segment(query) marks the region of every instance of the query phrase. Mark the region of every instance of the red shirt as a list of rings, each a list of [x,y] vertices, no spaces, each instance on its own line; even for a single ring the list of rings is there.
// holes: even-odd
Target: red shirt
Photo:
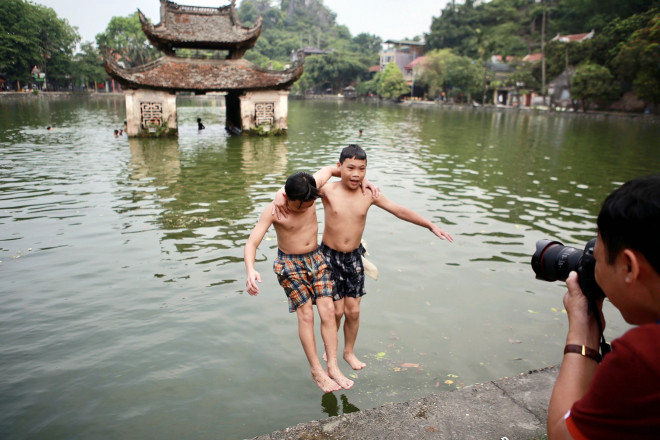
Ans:
[[[603,361],[599,366],[585,396],[574,404],[566,420],[568,428],[575,439],[660,439],[660,324],[647,324],[632,329],[612,342],[612,351],[604,357]]]

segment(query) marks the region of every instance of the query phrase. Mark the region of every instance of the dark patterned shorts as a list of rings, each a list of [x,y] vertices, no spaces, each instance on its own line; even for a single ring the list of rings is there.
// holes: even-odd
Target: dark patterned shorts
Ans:
[[[319,247],[324,256],[331,273],[334,288],[333,299],[338,300],[347,296],[353,298],[359,298],[366,294],[365,285],[365,277],[363,265],[361,258],[366,251],[362,245],[353,251],[349,252],[343,252],[337,251],[321,243]]]
[[[289,311],[294,312],[300,306],[305,303],[311,298],[314,305],[318,297],[333,297],[333,286],[328,267],[322,254],[318,248],[311,253],[298,255],[285,254],[278,248],[278,255],[273,264],[273,269],[288,298]]]

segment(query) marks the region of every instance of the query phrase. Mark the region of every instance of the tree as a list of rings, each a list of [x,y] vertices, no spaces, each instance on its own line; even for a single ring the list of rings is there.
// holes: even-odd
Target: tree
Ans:
[[[633,33],[624,44],[622,44],[614,62],[620,75],[627,80],[632,80],[634,91],[639,99],[656,104],[660,103],[660,12],[650,20],[648,26]]]
[[[68,75],[71,70],[70,62],[76,45],[80,40],[77,30],[71,27],[66,20],[58,18],[54,10],[40,5],[35,5],[36,10],[35,19],[35,23],[37,27],[37,33],[38,45],[41,55],[39,65],[42,72],[61,80]]]
[[[382,40],[379,36],[363,33],[361,33],[352,39],[350,47],[353,51],[365,54],[369,56],[378,56],[381,49],[382,44]]]
[[[314,87],[321,88],[330,88],[333,93],[340,93],[344,87],[360,77],[361,73],[368,70],[368,66],[361,62],[359,58],[354,54],[346,52],[334,52],[324,55],[318,55],[307,58],[305,64],[305,75]]]
[[[464,97],[469,103],[472,99],[472,95],[480,92],[482,88],[483,68],[482,64],[465,57],[454,55],[447,59],[446,66],[446,83],[449,88],[451,97],[461,99]]]
[[[406,95],[410,93],[410,87],[405,80],[402,72],[393,61],[386,66],[385,70],[381,74],[377,89],[379,95],[385,99],[397,99],[403,95]]]
[[[584,63],[577,67],[571,81],[571,94],[573,98],[581,101],[584,112],[590,105],[598,101],[611,101],[616,97],[615,88],[613,84],[613,76],[606,67],[590,63]]]
[[[561,27],[567,33],[580,33],[593,29],[598,33],[613,20],[618,19],[624,19],[632,15],[641,13],[647,10],[652,6],[660,6],[658,0],[559,0],[557,7],[557,19]]]
[[[422,65],[422,72],[418,82],[427,89],[429,97],[434,98],[439,96],[445,87],[447,71],[447,59],[453,55],[451,49],[444,48],[446,49],[434,50],[428,53]]]
[[[482,89],[483,69],[481,64],[474,61],[467,57],[456,55],[451,49],[433,50],[427,55],[422,67],[423,69],[419,82],[427,88],[429,97],[439,97],[442,91],[446,91],[448,95],[455,98],[471,100],[471,95],[477,93]]]
[[[98,49],[90,42],[86,42],[81,45],[81,51],[74,56],[73,61],[73,77],[77,84],[83,84],[87,86],[92,85],[92,89],[96,89],[93,85],[104,80],[108,76],[103,66],[103,61]]]
[[[29,81],[31,68],[37,65],[43,73],[65,75],[69,70],[69,62],[76,44],[81,39],[76,29],[70,26],[66,20],[58,18],[53,9],[20,0],[4,0],[3,7],[3,12],[0,16],[0,68],[10,80]]]
[[[135,67],[146,63],[158,57],[159,51],[150,45],[142,29],[139,18],[138,11],[133,14],[125,17],[112,17],[105,31],[96,35],[96,42],[100,48],[108,48],[121,55],[122,60],[127,67]]]
[[[372,79],[358,83],[356,87],[356,93],[363,96],[366,95],[378,95],[378,84],[380,80],[381,72],[377,72]]]
[[[476,57],[477,51],[474,29],[476,28],[477,15],[475,11],[473,0],[466,0],[464,4],[460,5],[456,5],[452,2],[443,10],[440,17],[434,17],[431,24],[430,33],[425,34],[425,39],[427,48],[432,49],[452,48],[458,54]]]
[[[28,80],[30,73],[31,63],[39,57],[37,37],[33,20],[33,16],[30,12],[33,6],[20,0],[6,0],[0,19],[0,68],[9,78],[24,81]]]

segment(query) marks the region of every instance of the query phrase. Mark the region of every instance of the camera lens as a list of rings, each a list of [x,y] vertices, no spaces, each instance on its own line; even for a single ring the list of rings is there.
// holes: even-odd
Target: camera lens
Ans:
[[[536,278],[548,281],[566,280],[570,272],[579,268],[581,260],[583,254],[583,250],[563,245],[561,242],[543,239],[536,242],[536,251],[532,257],[532,267],[536,275]]]

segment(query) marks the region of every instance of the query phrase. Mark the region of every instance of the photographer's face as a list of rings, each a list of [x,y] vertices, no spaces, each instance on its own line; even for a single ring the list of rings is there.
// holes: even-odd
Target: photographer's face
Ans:
[[[608,263],[608,259],[605,246],[599,233],[594,248],[594,256],[596,263],[594,271],[596,280],[598,284],[605,293],[608,299],[610,295],[608,294],[609,286],[608,274],[611,274],[612,270],[611,266]]]
[[[613,264],[610,265],[606,247],[599,233],[594,250],[594,256],[596,263],[594,271],[596,280],[610,302],[618,309],[625,320],[631,324],[639,324],[639,314],[640,308],[635,299],[634,294],[630,287],[626,281],[629,270],[629,266],[626,262],[626,251],[621,251],[617,256]]]

